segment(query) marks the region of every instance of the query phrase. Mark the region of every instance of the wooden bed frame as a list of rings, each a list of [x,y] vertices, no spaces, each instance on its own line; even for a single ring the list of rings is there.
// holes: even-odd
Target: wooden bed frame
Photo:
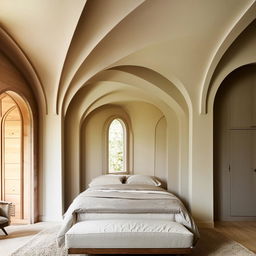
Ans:
[[[193,250],[193,248],[69,248],[68,250],[68,254],[191,254]]]

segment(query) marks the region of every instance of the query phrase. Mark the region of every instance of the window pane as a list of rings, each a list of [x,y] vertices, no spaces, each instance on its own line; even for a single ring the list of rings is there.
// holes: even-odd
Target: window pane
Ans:
[[[109,139],[108,143],[109,163],[109,172],[124,172],[125,170],[124,165],[125,167],[124,150],[125,142],[125,138],[124,129],[121,123],[118,119],[114,119],[111,124],[109,128]]]

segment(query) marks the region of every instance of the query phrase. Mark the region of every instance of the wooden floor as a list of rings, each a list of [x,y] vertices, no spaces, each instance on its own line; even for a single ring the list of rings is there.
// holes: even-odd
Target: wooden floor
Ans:
[[[256,222],[215,222],[215,229],[228,237],[233,240],[236,241],[255,253],[256,253]]]

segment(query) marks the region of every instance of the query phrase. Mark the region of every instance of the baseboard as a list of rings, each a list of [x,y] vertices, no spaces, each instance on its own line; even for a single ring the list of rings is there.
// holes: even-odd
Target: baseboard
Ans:
[[[199,228],[214,228],[214,222],[212,221],[201,221],[200,223],[200,221],[196,223]]]
[[[249,221],[254,221],[252,222],[256,221],[256,217],[240,217],[236,216],[238,217],[230,216],[224,216],[220,217],[217,221],[217,222],[220,221],[228,221],[226,222],[232,221],[230,222],[234,221],[232,222],[239,221],[243,221],[241,222],[246,221],[244,222]]]

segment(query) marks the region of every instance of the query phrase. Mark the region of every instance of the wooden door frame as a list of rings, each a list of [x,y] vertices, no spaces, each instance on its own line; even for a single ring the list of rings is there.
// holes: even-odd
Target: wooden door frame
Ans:
[[[35,223],[38,219],[38,182],[37,165],[38,167],[37,160],[38,160],[37,155],[37,138],[38,138],[36,129],[37,125],[35,123],[35,110],[31,109],[31,105],[20,93],[13,90],[8,90],[1,93],[0,98],[3,94],[7,94],[15,103],[19,111],[22,123],[21,128],[21,134],[22,132],[21,141],[21,155],[22,153],[21,159],[22,183],[25,183],[24,176],[24,163],[25,145],[29,151],[26,154],[29,159],[29,163],[27,167],[29,169],[27,170],[29,177],[29,195],[27,195],[30,209],[29,210],[28,223]],[[24,142],[25,138],[24,125],[25,127],[24,116],[25,114],[29,117],[28,120],[29,126],[27,135],[28,137],[27,144],[26,146]],[[22,195],[21,204],[24,208],[24,185],[20,187],[22,188]],[[2,117],[1,124],[2,132],[4,132],[3,125],[4,121]],[[3,171],[3,163],[1,158],[1,164]],[[24,211],[22,211],[22,217],[24,217]],[[2,148],[3,141],[1,141],[1,150]],[[2,158],[2,154],[3,151],[1,151],[1,157]],[[6,115],[9,110],[4,114]],[[24,110],[26,113],[23,113]],[[1,133],[1,139],[2,135]]]

